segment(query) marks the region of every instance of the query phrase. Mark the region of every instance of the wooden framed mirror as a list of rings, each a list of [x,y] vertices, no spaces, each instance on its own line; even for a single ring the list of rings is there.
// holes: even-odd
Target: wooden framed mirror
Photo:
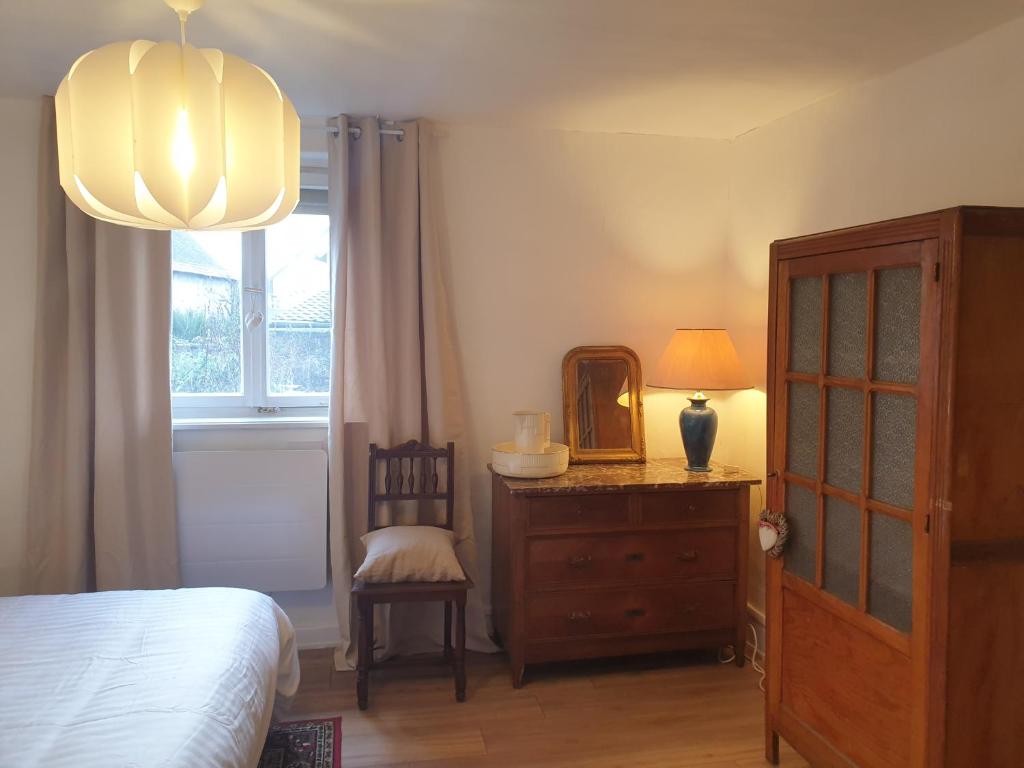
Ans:
[[[572,463],[625,462],[644,462],[646,458],[641,391],[642,376],[639,358],[633,350],[623,346],[584,346],[571,349],[563,358],[563,410],[565,437]]]

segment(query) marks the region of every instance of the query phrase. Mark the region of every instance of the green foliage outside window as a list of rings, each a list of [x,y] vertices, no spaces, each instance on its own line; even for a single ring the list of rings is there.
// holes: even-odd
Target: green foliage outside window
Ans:
[[[269,389],[272,394],[305,393],[325,393],[329,391],[331,338],[329,328],[311,326],[307,328],[277,328],[272,323],[269,329],[268,349]]]
[[[237,288],[226,296],[213,300],[204,311],[196,309],[175,309],[172,313],[171,354],[171,388],[173,393],[237,393],[241,391],[241,341],[240,302]]]

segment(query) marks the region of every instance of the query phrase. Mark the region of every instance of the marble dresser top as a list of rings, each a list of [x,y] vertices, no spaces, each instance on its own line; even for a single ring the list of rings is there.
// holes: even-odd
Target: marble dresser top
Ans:
[[[712,463],[712,472],[687,472],[684,458],[650,459],[645,463],[571,464],[566,473],[552,478],[536,479],[524,479],[498,476],[511,493],[517,495],[550,495],[637,490],[680,490],[710,488],[732,488],[744,485],[757,485],[761,482],[759,478],[745,471],[726,473],[720,464]]]

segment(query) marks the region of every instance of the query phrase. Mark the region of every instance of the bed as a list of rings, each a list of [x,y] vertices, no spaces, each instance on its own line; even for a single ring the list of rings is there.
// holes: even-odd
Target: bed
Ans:
[[[0,765],[63,767],[253,768],[257,764],[274,708],[280,713],[298,687],[299,669],[292,625],[276,603],[264,594],[238,589],[209,588],[0,598]]]

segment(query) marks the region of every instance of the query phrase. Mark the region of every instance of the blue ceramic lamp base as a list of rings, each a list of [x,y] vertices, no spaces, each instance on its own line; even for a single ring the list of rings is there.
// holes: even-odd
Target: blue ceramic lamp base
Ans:
[[[710,459],[717,434],[718,420],[717,413],[707,405],[708,399],[702,392],[698,392],[688,399],[691,405],[680,412],[679,423],[685,453],[687,460],[687,470],[693,472],[711,472]]]

